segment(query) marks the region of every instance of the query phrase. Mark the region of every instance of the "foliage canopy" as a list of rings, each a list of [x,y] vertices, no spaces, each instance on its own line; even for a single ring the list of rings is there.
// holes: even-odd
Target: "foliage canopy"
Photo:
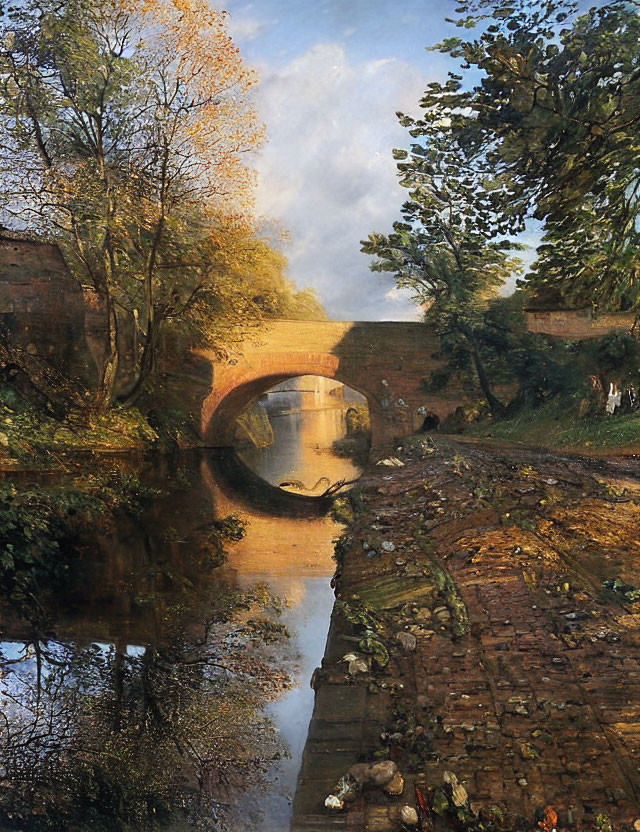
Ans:
[[[104,313],[106,334],[97,405],[108,406],[113,399],[124,347],[118,330],[134,329],[132,383],[124,401],[135,402],[155,368],[162,334],[175,329],[188,335],[192,343],[215,346],[231,340],[239,327],[269,315],[276,304],[254,285],[257,275],[286,306],[320,309],[310,293],[297,297],[282,276],[284,261],[271,245],[257,236],[252,203],[254,176],[246,161],[263,140],[263,130],[251,101],[257,75],[246,67],[226,28],[226,12],[215,10],[204,0],[150,0],[142,5],[128,0],[28,0],[10,8],[0,28],[0,210],[17,224],[58,242],[77,281],[93,291]]]

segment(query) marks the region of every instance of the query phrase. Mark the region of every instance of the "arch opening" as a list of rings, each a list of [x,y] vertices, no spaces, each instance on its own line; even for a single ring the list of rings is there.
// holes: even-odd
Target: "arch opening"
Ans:
[[[236,416],[231,433],[231,443],[239,459],[255,473],[270,484],[292,493],[307,496],[323,496],[347,486],[358,479],[367,463],[371,444],[371,429],[369,407],[365,396],[334,378],[318,375],[301,375],[278,381],[255,395]]]

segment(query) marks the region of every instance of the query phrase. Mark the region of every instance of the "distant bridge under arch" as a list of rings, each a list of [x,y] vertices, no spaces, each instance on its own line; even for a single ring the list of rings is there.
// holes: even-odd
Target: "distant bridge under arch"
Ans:
[[[212,362],[212,389],[203,403],[201,414],[201,436],[209,446],[227,446],[232,443],[233,422],[247,404],[278,383],[302,375],[318,375],[337,380],[363,394],[367,400],[371,416],[373,446],[382,446],[413,432],[421,426],[423,418],[417,408],[425,407],[443,418],[462,402],[461,391],[449,391],[445,394],[431,395],[424,392],[422,383],[439,364],[432,356],[439,346],[433,328],[423,323],[391,322],[368,322],[296,321],[278,320],[247,338],[227,360],[219,360],[213,352],[199,351],[200,356]]]

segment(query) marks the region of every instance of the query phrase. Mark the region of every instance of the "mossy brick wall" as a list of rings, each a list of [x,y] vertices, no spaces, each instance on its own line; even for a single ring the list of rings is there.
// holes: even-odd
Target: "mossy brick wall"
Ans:
[[[559,310],[537,311],[527,310],[527,326],[530,331],[573,340],[581,340],[600,337],[614,330],[630,330],[634,323],[635,315],[623,313],[604,315],[593,317],[586,311],[578,310]]]
[[[40,355],[63,370],[87,373],[92,362],[87,352],[85,336],[85,305],[81,288],[71,276],[57,246],[39,243],[0,233],[0,320],[15,345],[33,355]]]

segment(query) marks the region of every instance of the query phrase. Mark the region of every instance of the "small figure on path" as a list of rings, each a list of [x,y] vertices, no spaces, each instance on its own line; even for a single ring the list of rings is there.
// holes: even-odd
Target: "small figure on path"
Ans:
[[[624,392],[621,405],[623,412],[628,413],[635,412],[638,408],[638,398],[633,383],[630,382]]]
[[[605,409],[607,415],[614,415],[616,411],[621,405],[622,393],[618,387],[618,381],[612,383],[611,381]]]

